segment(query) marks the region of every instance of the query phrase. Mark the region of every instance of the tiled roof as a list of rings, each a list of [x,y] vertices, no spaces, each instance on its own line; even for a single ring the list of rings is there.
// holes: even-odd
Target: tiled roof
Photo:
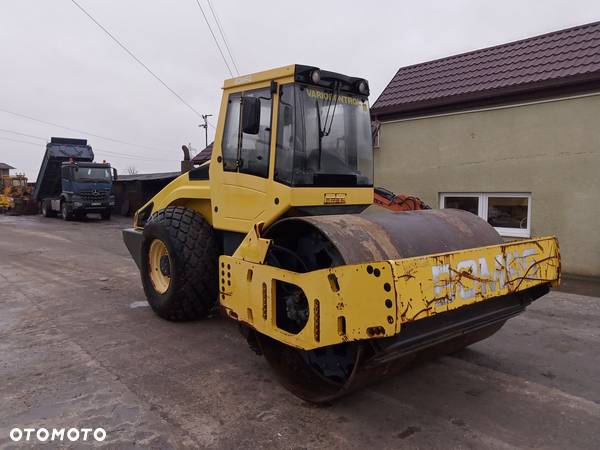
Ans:
[[[15,168],[5,163],[1,163],[0,161],[0,169],[8,170],[13,169]]]
[[[373,114],[393,114],[459,103],[528,92],[548,88],[568,86],[588,81],[600,80],[600,21],[526,39],[401,68],[371,108]]]

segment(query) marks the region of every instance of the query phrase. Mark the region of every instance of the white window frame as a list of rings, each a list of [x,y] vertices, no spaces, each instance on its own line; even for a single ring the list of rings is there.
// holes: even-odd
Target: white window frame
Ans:
[[[478,216],[487,221],[489,204],[489,197],[527,198],[528,202],[527,215],[527,229],[522,229],[499,227],[494,227],[499,234],[504,237],[530,238],[531,234],[531,222],[532,200],[531,193],[527,193],[487,192],[483,193],[463,192],[444,192],[439,194],[439,205],[441,209],[445,209],[445,197],[473,197],[478,198]]]

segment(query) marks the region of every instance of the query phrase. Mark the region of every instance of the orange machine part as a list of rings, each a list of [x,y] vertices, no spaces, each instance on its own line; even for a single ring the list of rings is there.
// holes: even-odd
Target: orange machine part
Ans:
[[[372,203],[392,211],[407,211],[429,209],[431,208],[417,197],[398,194],[394,194],[393,192],[381,187],[376,187],[374,190],[374,202]]]

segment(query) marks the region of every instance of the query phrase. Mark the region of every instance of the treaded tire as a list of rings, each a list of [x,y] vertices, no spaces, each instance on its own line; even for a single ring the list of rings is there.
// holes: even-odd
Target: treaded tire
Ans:
[[[206,316],[215,304],[218,296],[218,245],[213,228],[202,216],[192,209],[176,206],[172,206],[158,211],[151,216],[144,228],[141,261],[141,275],[143,287],[148,301],[154,312],[162,318],[173,321],[182,321],[197,320]],[[149,251],[151,243],[156,239],[161,240],[167,248],[170,259],[170,283],[168,289],[162,295],[155,290],[149,275]]]
[[[61,218],[66,221],[71,221],[73,218],[73,214],[68,212],[68,210],[65,202],[61,202]]]
[[[42,200],[40,208],[41,208],[41,214],[45,217],[49,218],[51,217],[55,217],[56,215],[55,213],[51,208],[50,202],[46,200]]]

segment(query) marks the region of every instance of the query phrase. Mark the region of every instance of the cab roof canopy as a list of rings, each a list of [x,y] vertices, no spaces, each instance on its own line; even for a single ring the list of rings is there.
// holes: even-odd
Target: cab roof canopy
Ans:
[[[366,83],[367,91],[360,94],[369,95],[367,79],[349,76],[334,72],[326,71],[314,66],[295,64],[290,65],[246,75],[241,76],[225,80],[224,85],[224,89],[230,89],[240,86],[270,81],[290,82],[294,81],[312,84],[321,87],[332,89],[337,86],[340,90],[359,93],[358,88],[359,83],[363,81]],[[315,71],[319,73],[318,81],[312,78],[312,75]]]

